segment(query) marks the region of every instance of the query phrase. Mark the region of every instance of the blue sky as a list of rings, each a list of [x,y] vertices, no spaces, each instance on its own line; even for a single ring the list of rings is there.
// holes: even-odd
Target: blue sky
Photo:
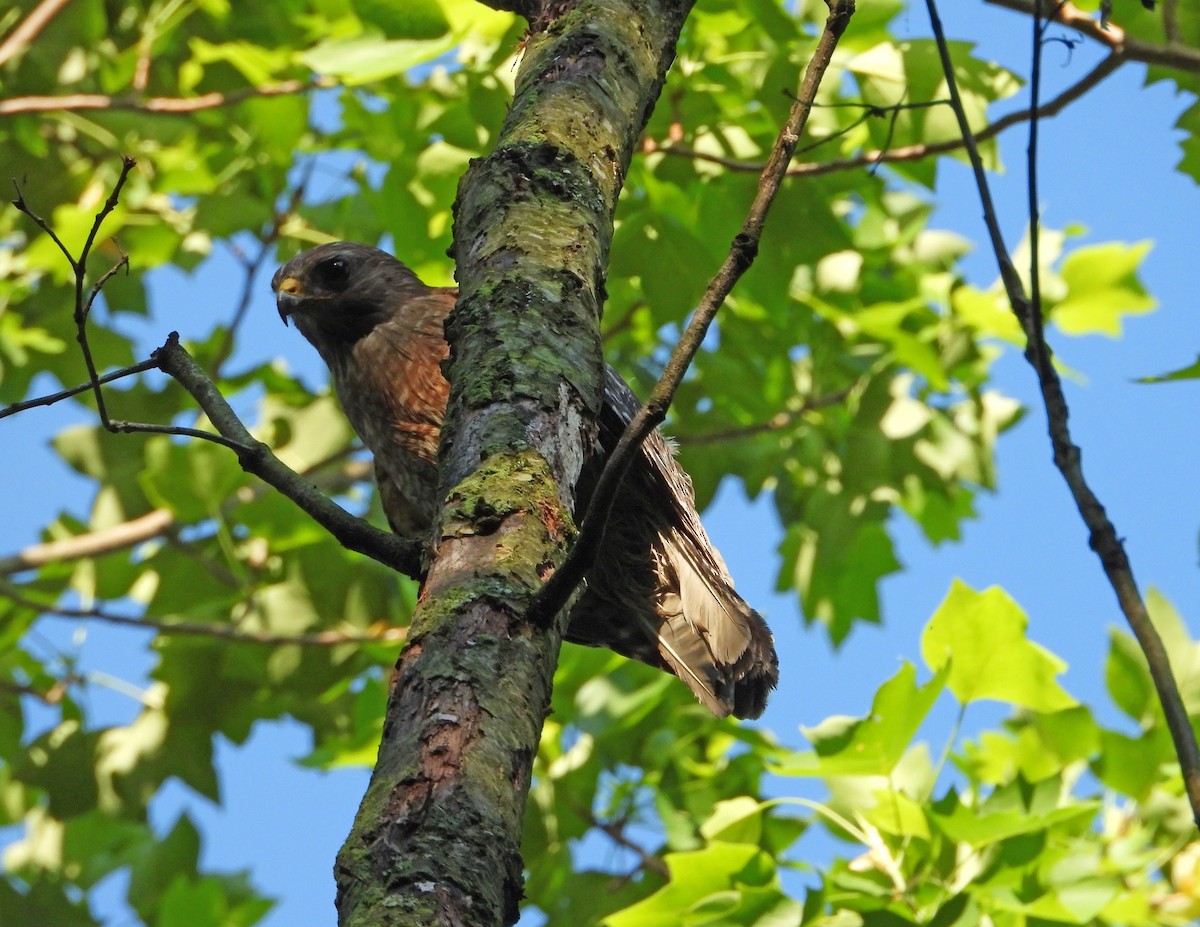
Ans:
[[[1136,385],[1134,378],[1185,366],[1200,352],[1196,262],[1200,189],[1172,169],[1179,156],[1173,123],[1188,101],[1163,84],[1145,90],[1141,66],[1127,66],[1042,129],[1042,220],[1051,229],[1079,222],[1089,229],[1081,242],[1155,240],[1142,279],[1159,303],[1157,312],[1128,321],[1123,340],[1053,338],[1060,358],[1081,376],[1067,382],[1075,440],[1083,449],[1084,469],[1125,541],[1143,590],[1159,588],[1200,635],[1200,586],[1197,582],[1200,446],[1194,435],[1200,382]],[[1108,629],[1123,622],[1063,482],[1053,466],[1032,370],[1013,352],[997,365],[995,386],[1031,407],[1025,419],[999,442],[999,492],[978,499],[979,518],[966,524],[963,541],[934,548],[899,517],[894,527],[904,571],[883,583],[884,626],[858,627],[840,651],[832,653],[822,632],[803,628],[795,597],[773,592],[780,530],[768,503],[748,504],[736,486],[728,483],[704,519],[745,596],[767,615],[780,643],[783,681],[762,722],[792,746],[804,745],[798,730],[833,714],[864,714],[875,686],[895,672],[901,659],[920,664],[919,632],[956,577],[977,588],[1001,585],[1029,612],[1031,637],[1069,661],[1064,686],[1114,722],[1102,691]],[[249,868],[258,888],[281,898],[266,927],[334,925],[332,863],[366,785],[367,771],[312,772],[293,765],[310,747],[297,726],[260,723],[246,747],[218,746],[224,803],[219,809],[173,785],[155,804],[155,820],[167,827],[186,806],[205,829],[205,864],[223,870]],[[80,409],[66,404],[9,418],[0,427],[8,452],[0,460],[6,486],[28,485],[30,473],[38,473],[41,491],[7,495],[0,554],[33,542],[37,528],[64,504],[83,512],[88,502],[83,483],[66,473],[44,448],[49,435],[86,417]],[[1021,72],[1028,57],[1029,25],[1024,17],[983,4],[945,3],[942,14],[949,36],[977,40],[979,52]],[[96,625],[82,631],[66,621],[43,622],[46,637],[79,650],[85,665],[137,683],[149,667],[148,635]],[[199,331],[208,327],[230,258],[222,253],[193,281],[158,277],[154,343],[192,316]],[[976,242],[983,241],[979,204],[966,166],[946,163],[940,169],[933,226],[953,230]],[[992,177],[1005,237],[1013,245],[1025,230],[1024,129],[1001,136],[1007,174]],[[294,331],[281,332],[264,277],[249,332],[318,384],[324,376],[315,354]],[[1069,54],[1058,44],[1047,50],[1044,97],[1079,78],[1101,55],[1086,43]],[[135,707],[127,695],[100,690],[94,698],[100,721],[128,719]],[[971,282],[986,287],[997,276],[991,253],[978,249],[967,262]],[[134,922],[118,905],[124,888],[116,879],[101,895],[114,925]],[[900,20],[900,33],[922,38],[930,33],[919,4]],[[935,740],[949,730],[949,706],[931,718],[926,734]],[[968,727],[994,721],[981,712],[968,719]],[[811,786],[789,781],[772,787],[808,790]],[[1017,96],[1002,111],[1027,105]],[[782,195],[804,195],[797,184]]]

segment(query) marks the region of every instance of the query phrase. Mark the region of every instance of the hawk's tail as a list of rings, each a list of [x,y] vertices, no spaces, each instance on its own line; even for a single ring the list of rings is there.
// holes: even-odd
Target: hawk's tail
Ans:
[[[772,636],[763,619],[736,593],[718,553],[710,546],[701,546],[686,533],[669,530],[655,535],[648,551],[622,536],[637,521],[621,520],[606,536],[596,566],[589,573],[586,588],[572,611],[566,638],[576,643],[607,648],[678,676],[704,705],[716,715],[756,718],[763,712],[769,692],[778,682],[778,666]]]
[[[756,718],[763,712],[769,692],[778,681],[778,664],[771,633],[763,619],[735,592],[723,565],[704,562],[717,553],[711,546],[702,558],[690,556],[688,538],[675,534],[662,540],[659,563],[660,581],[657,607],[660,623],[657,629],[659,657],[691,689],[698,699],[717,715]]]

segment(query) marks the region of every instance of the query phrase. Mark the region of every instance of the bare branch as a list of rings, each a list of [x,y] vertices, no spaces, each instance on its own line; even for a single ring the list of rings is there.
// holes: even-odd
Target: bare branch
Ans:
[[[0,101],[0,116],[38,112],[95,110],[126,110],[152,114],[183,114],[232,105],[251,98],[269,97],[299,93],[318,87],[333,86],[329,81],[312,81],[290,80],[256,87],[250,87],[225,93],[215,92],[185,98],[157,97],[144,98],[137,96],[116,97],[108,95],[88,93],[16,97]]]
[[[30,546],[16,554],[0,559],[0,577],[52,563],[67,562],[87,557],[98,556],[124,549],[163,534],[176,523],[175,516],[167,509],[156,509],[136,518],[96,532]]]
[[[626,428],[597,481],[577,537],[565,561],[539,591],[528,611],[533,620],[548,621],[562,608],[593,562],[621,483],[643,440],[664,419],[671,401],[716,314],[737,281],[754,261],[766,218],[811,111],[816,92],[854,9],[853,0],[829,0],[830,13],[786,122],[779,133],[746,218],[721,268],[710,282],[692,318],[647,401]]]
[[[234,625],[183,621],[172,621],[119,614],[100,608],[70,608],[29,598],[7,584],[0,584],[0,594],[18,605],[50,617],[78,620],[97,620],[107,623],[165,634],[209,637],[233,642],[266,645],[334,646],[349,643],[388,643],[401,642],[407,638],[407,628],[388,627],[377,633],[362,634],[329,630],[302,634],[245,631]]]
[[[793,163],[786,172],[789,177],[816,176],[888,163],[914,161],[964,148],[964,142],[960,137],[939,142],[919,144],[867,151],[853,157],[820,162]],[[1035,118],[1048,118],[1056,115],[1118,69],[1127,59],[1123,53],[1116,51],[1101,61],[1082,78],[1048,102],[1036,108],[1028,108],[1005,115],[975,134],[976,143],[989,140],[1007,129]],[[730,158],[699,151],[679,144],[660,145],[649,138],[642,146],[646,153],[659,152],[718,164],[733,172],[759,173],[764,163]]]
[[[185,427],[109,420],[98,374],[87,342],[86,325],[90,302],[83,294],[87,258],[103,220],[115,208],[122,187],[136,161],[124,157],[120,177],[96,218],[78,259],[74,258],[46,221],[29,209],[20,191],[14,205],[50,235],[74,269],[76,287],[75,323],[102,422],[106,430],[122,433],[148,433],[190,437],[222,444],[235,452],[242,467],[280,490],[323,526],[346,548],[365,554],[408,575],[416,575],[420,566],[420,545],[378,529],[344,511],[280,461],[266,445],[253,438],[214,385],[180,344],[177,333],[172,333],[165,344],[151,355],[157,366],[178,381],[195,398],[218,432]],[[93,290],[93,297],[110,271]]]
[[[0,410],[0,419],[33,408],[51,405],[93,389],[93,384],[89,382],[72,388],[16,403]],[[104,375],[98,378],[98,384],[104,384],[152,369],[156,369],[158,365],[154,360],[146,360]]]
[[[36,38],[61,10],[67,6],[70,0],[42,0],[10,34],[0,45],[0,67],[15,55],[30,46]]]
[[[1071,3],[1059,3],[1052,0],[985,0],[989,3],[1029,15],[1038,10],[1043,18],[1057,22],[1111,48],[1128,59],[1200,74],[1200,50],[1174,41],[1161,44],[1148,42],[1127,35],[1123,30],[1111,23],[1104,29],[1100,21]]]
[[[1090,535],[1088,544],[1096,553],[1123,612],[1145,656],[1173,740],[1183,781],[1196,822],[1200,825],[1200,753],[1162,641],[1155,628],[1139,590],[1126,552],[1114,525],[1083,475],[1080,448],[1073,444],[1068,424],[1069,410],[1041,325],[1041,306],[1030,303],[999,232],[998,224],[981,158],[969,129],[935,0],[925,0],[954,109],[969,154],[994,251],[1008,299],[1029,339],[1025,355],[1037,375],[1045,409],[1055,465],[1061,472]],[[1040,43],[1035,46],[1034,54],[1040,54]],[[1036,212],[1030,216],[1031,223],[1036,221]]]

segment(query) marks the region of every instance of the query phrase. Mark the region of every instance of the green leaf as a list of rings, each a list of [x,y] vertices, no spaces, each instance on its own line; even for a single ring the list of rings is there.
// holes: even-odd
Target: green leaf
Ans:
[[[879,621],[877,584],[879,579],[899,569],[891,540],[883,526],[865,518],[852,496],[814,492],[807,502],[805,523],[790,526],[780,548],[784,564],[777,585],[781,590],[794,586],[800,593],[806,618],[827,624],[834,642],[843,640],[856,619]]]
[[[386,35],[394,38],[429,39],[443,35],[449,28],[449,23],[438,0],[357,0],[354,10],[366,22],[381,28]]]
[[[1197,361],[1184,367],[1162,374],[1138,378],[1133,382],[1142,383],[1156,383],[1180,380],[1200,379],[1200,355],[1198,355]]]
[[[337,78],[351,86],[369,83],[402,74],[415,67],[433,60],[450,50],[454,44],[453,38],[448,35],[440,38],[420,40],[389,40],[367,37],[327,40],[300,55],[299,61],[319,74]]]
[[[246,478],[235,457],[226,447],[205,441],[194,441],[181,445],[164,436],[156,436],[146,443],[145,468],[140,475],[140,482],[147,496],[156,506],[171,509],[183,522],[197,522],[217,515],[222,505]]]
[[[227,906],[227,900],[220,882],[214,879],[207,878],[194,881],[176,877],[162,898],[157,923],[162,927],[220,927],[224,922],[223,915]]]
[[[165,837],[140,851],[133,863],[128,894],[129,903],[146,920],[157,909],[163,894],[180,876],[190,877],[195,874],[200,852],[200,834],[188,815],[181,814]]]
[[[982,699],[993,699],[1049,713],[1077,704],[1053,678],[1067,668],[1063,661],[1025,637],[1027,617],[1017,604],[1001,589],[994,587],[979,593],[957,580],[924,630],[921,641],[922,655],[930,669],[939,670],[949,666],[949,688],[963,704]]]
[[[686,853],[667,853],[665,860],[670,873],[670,882],[650,897],[605,919],[605,927],[659,927],[664,924],[692,927],[730,923],[767,925],[796,923],[800,909],[799,904],[787,898],[779,888],[773,860],[753,846],[730,843],[715,843],[702,849]]]
[[[813,744],[814,752],[793,755],[777,768],[781,774],[811,776],[888,776],[901,759],[947,681],[948,674],[944,667],[925,685],[917,685],[915,668],[906,661],[896,675],[882,685],[875,695],[870,713],[866,718],[830,717],[815,728],[801,728],[804,735]]]
[[[4,924],[23,925],[53,925],[57,927],[98,927],[98,923],[90,914],[86,902],[68,898],[69,886],[55,883],[47,879],[38,879],[24,891],[19,891],[7,880],[0,880],[0,918]]]
[[[1110,645],[1105,667],[1105,680],[1109,693],[1118,707],[1137,722],[1145,724],[1153,717],[1158,704],[1154,687],[1142,652],[1135,639],[1128,633],[1112,628],[1109,633]]]
[[[1101,804],[1097,801],[1081,802],[1075,801],[1063,807],[1038,808],[1037,797],[1030,798],[1013,787],[991,797],[979,807],[971,807],[953,790],[933,805],[931,820],[941,832],[954,841],[980,847],[1022,835],[1035,834],[1060,825],[1085,826],[1094,816]],[[1056,789],[1056,783],[1048,783],[1048,787]]]
[[[1105,668],[1105,679],[1110,694],[1119,708],[1145,728],[1162,722],[1162,711],[1145,656],[1136,640],[1126,632],[1114,629],[1110,633],[1110,649]],[[1161,639],[1185,708],[1192,714],[1200,712],[1200,644],[1193,640],[1186,624],[1178,613],[1159,591],[1152,588],[1144,595],[1148,614]]]
[[[1062,331],[1072,335],[1099,333],[1115,338],[1121,336],[1123,315],[1145,314],[1155,308],[1157,302],[1148,295],[1137,277],[1137,271],[1152,245],[1149,241],[1134,244],[1110,243],[1078,248],[1064,259],[1060,273],[1067,287],[1067,295],[1052,308],[1050,318]]]

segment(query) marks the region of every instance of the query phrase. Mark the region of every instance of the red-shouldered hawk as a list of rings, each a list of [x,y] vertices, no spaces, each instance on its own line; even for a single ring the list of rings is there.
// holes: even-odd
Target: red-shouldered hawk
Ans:
[[[706,536],[696,512],[691,482],[657,430],[645,440],[620,489],[622,499],[613,509],[598,555],[570,617],[567,640],[607,648],[679,676],[717,716],[759,717],[778,678],[777,658],[766,622],[736,593],[724,562]],[[339,242],[308,249],[277,271],[272,281],[282,319],[292,318],[329,367],[335,392],[353,427],[373,454],[383,506],[394,532],[428,542],[438,506],[436,462],[440,430],[450,389],[440,367],[448,352],[442,324],[456,302],[456,289],[427,287],[404,264],[384,252],[362,244]],[[606,368],[605,401],[599,420],[601,451],[610,453],[639,404],[616,371]]]

